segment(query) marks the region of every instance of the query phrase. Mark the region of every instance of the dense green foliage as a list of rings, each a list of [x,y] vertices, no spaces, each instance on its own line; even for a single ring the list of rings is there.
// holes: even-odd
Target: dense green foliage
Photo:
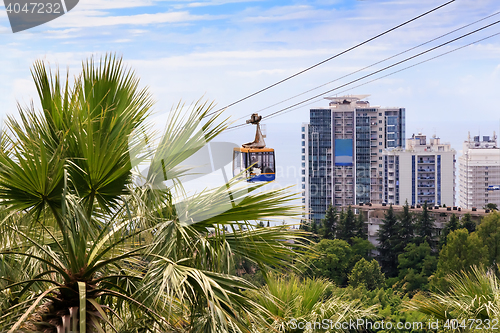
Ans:
[[[413,243],[408,244],[403,253],[398,256],[399,283],[400,287],[403,292],[411,294],[419,290],[423,291],[427,290],[428,278],[435,272],[437,264],[437,258],[433,256],[431,248],[427,242],[424,242],[417,245]]]
[[[406,203],[401,214],[395,214],[392,207],[388,208],[379,229],[378,237],[379,243],[377,261],[370,258],[373,251],[363,238],[351,237],[349,243],[342,239],[328,240],[322,239],[315,247],[316,251],[308,254],[311,264],[303,270],[306,275],[330,278],[338,284],[334,293],[348,299],[359,300],[367,306],[380,305],[377,309],[378,320],[384,319],[393,322],[425,322],[433,318],[443,319],[447,312],[463,319],[467,314],[474,318],[498,318],[496,306],[496,280],[492,277],[497,274],[498,251],[500,244],[500,214],[494,212],[483,218],[481,223],[474,222],[469,214],[463,215],[460,221],[454,213],[444,225],[439,238],[436,227],[425,205],[420,213],[412,214]],[[420,332],[437,331],[426,327],[414,329],[372,330],[379,332]],[[339,221],[347,218],[348,210],[338,212]],[[475,265],[491,269],[487,274],[482,268],[474,269]],[[484,297],[477,305],[473,297]],[[383,272],[393,272],[393,277],[387,274],[385,280]],[[461,298],[461,304],[453,302],[457,297]],[[438,304],[441,302],[447,302],[446,308]],[[440,322],[441,331],[446,320]],[[471,310],[464,311],[468,306],[472,306]],[[346,275],[349,285],[345,286]],[[337,238],[346,236],[340,233]],[[357,220],[362,220],[358,214]]]
[[[366,259],[362,258],[355,264],[349,275],[349,285],[355,288],[362,285],[368,290],[371,290],[384,287],[385,282],[385,276],[381,271],[380,266],[376,260],[367,261]]]

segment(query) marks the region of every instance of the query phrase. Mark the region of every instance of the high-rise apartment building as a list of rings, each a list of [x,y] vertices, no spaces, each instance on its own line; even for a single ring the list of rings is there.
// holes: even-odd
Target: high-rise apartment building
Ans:
[[[469,133],[468,140],[463,143],[463,152],[459,159],[459,206],[469,209],[473,207],[481,208],[490,203],[497,204],[500,208],[500,150],[497,145],[497,138],[494,132],[493,137],[484,136],[481,142],[479,136],[475,136],[472,141]]]
[[[405,129],[405,109],[397,107],[387,108],[372,106],[365,99],[370,95],[350,95],[352,96],[328,97],[329,106],[324,108],[315,108],[310,110],[310,122],[302,124],[302,176],[303,204],[307,217],[317,222],[324,217],[328,205],[343,206],[367,202],[380,203],[384,201],[383,173],[384,169],[382,152],[388,148],[404,147]]]
[[[400,148],[384,151],[384,202],[403,206],[406,201],[411,205],[422,204],[426,202],[431,205],[442,205],[453,206],[455,199],[455,177],[454,164],[456,151],[452,149],[449,143],[441,143],[439,138],[434,136],[427,142],[426,136],[419,133],[406,141],[406,149]]]

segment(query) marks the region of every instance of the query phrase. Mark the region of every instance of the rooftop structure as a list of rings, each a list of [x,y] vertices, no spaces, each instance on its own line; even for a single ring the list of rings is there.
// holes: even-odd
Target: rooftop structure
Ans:
[[[475,207],[480,208],[485,206],[489,203],[493,203],[500,206],[500,150],[497,145],[497,138],[494,132],[492,137],[484,135],[481,141],[479,136],[474,136],[472,140],[469,133],[468,138],[463,144],[463,153],[459,160],[459,206],[466,208],[470,208]]]

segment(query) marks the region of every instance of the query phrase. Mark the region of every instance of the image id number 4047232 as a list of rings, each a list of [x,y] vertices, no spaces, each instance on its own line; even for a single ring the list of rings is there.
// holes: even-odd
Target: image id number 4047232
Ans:
[[[498,319],[492,319],[494,320],[486,319],[465,319],[461,320],[455,319],[448,319],[444,324],[444,328],[454,330],[460,329],[479,330],[499,330],[499,323]]]
[[[44,14],[59,14],[63,13],[63,9],[60,2],[54,1],[56,2],[40,2],[20,3],[12,2],[7,4],[6,9],[6,13],[14,13],[19,14],[17,13]]]

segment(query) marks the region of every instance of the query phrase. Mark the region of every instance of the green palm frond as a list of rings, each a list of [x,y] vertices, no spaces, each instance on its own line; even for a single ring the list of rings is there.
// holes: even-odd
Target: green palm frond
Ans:
[[[368,307],[358,300],[348,300],[340,296],[334,296],[330,293],[335,287],[331,281],[317,278],[312,279],[308,278],[302,279],[295,275],[282,275],[270,274],[267,280],[267,284],[262,290],[250,292],[250,296],[270,313],[267,320],[276,332],[313,332],[313,329],[294,329],[293,323],[305,322],[316,323],[332,322],[334,328],[336,323],[348,322],[351,320],[376,318],[377,306]],[[334,329],[328,331],[339,331]]]
[[[236,256],[257,264],[266,272],[289,268],[308,247],[304,234],[281,226],[255,229],[256,221],[297,217],[300,212],[293,202],[296,198],[285,189],[263,191],[260,185],[249,185],[236,179],[214,189],[205,189],[188,197],[181,183],[192,170],[184,162],[226,129],[229,122],[218,113],[208,117],[212,104],[197,102],[186,109],[179,103],[170,114],[165,133],[156,147],[151,147],[155,141],[146,120],[153,103],[147,89],[140,89],[137,77],[123,66],[121,59],[109,55],[98,60],[90,59],[82,65],[82,73],[71,82],[68,74],[65,79],[41,62],[35,62],[32,72],[42,108],[38,112],[33,105],[20,109],[20,120],[10,117],[0,139],[0,213],[0,326],[11,330],[57,332],[67,328],[81,332],[250,332],[256,328],[272,327],[271,311],[246,293],[258,290],[250,282],[231,274]],[[134,168],[150,158],[152,163],[147,174],[140,183],[133,177],[139,177]]]
[[[427,297],[420,297],[406,303],[408,309],[415,310],[442,320],[453,319],[477,319],[488,320],[500,319],[500,285],[498,279],[493,270],[487,270],[483,268],[473,267],[471,272],[463,272],[449,275],[447,278],[451,286],[450,291],[443,293],[434,293]]]

